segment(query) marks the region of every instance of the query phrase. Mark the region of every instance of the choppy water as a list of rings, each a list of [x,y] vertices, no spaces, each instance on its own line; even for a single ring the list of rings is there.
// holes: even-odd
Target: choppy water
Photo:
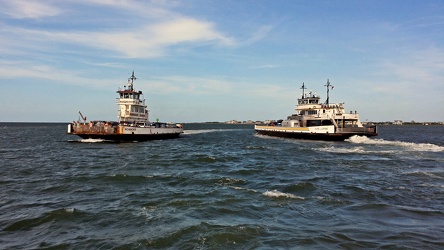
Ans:
[[[66,124],[4,124],[0,125],[0,249],[145,249],[160,248],[183,249],[358,249],[444,249],[444,126],[384,126],[379,129],[380,136],[376,138],[355,138],[346,142],[324,142],[281,139],[255,135],[252,126],[215,124],[187,124],[185,133],[180,139],[137,143],[68,142],[79,138],[65,134]]]

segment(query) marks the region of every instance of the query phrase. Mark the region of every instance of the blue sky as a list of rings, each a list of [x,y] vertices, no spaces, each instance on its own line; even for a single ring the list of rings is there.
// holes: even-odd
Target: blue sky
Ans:
[[[185,0],[181,1],[167,0],[64,0],[0,0],[0,121],[67,122],[78,119],[79,110],[90,120],[116,120],[117,108],[115,101],[117,88],[124,86],[133,69],[138,78],[134,88],[143,91],[150,111],[150,120],[157,118],[163,121],[186,122],[280,119],[292,114],[303,82],[325,100],[326,96],[324,85],[328,78],[335,87],[330,93],[330,102],[345,102],[346,109],[359,112],[363,121],[391,121],[397,119],[408,121],[444,121],[444,4],[442,0],[411,1],[407,0],[349,0],[330,1],[268,0]]]

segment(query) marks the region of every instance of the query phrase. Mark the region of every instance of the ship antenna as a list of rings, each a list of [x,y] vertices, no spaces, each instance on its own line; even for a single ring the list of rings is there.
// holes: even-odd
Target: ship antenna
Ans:
[[[305,87],[305,83],[303,81],[303,84],[301,88],[302,90],[302,98],[305,98],[304,91],[304,90],[308,88]]]
[[[132,75],[129,79],[128,77],[128,86],[132,92],[133,89],[133,84],[134,80],[135,80],[137,79],[134,74],[134,70],[132,73]]]
[[[329,90],[331,85],[330,84],[329,79],[327,79],[327,82],[324,86],[328,87],[327,88],[327,98],[325,104],[329,104]]]

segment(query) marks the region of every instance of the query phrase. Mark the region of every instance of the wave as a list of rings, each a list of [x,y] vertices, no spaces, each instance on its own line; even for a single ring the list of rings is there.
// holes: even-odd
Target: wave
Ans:
[[[167,227],[155,235],[144,239],[137,239],[134,241],[118,246],[117,248],[122,249],[143,248],[168,249],[238,249],[239,247],[243,249],[253,249],[257,248],[257,238],[260,236],[265,234],[267,230],[262,225],[248,224],[236,224],[232,225],[222,224],[218,224],[203,222],[198,223],[198,224],[175,227],[170,229]]]
[[[332,147],[329,147],[325,148],[313,148],[314,150],[326,152],[335,153],[366,153],[369,151],[365,151],[362,147],[348,148],[340,148]]]
[[[303,197],[297,196],[289,193],[285,193],[275,190],[271,190],[273,191],[267,191],[261,194],[268,197],[277,198],[282,198],[280,197],[287,198],[291,198],[305,200],[305,198]]]
[[[264,192],[263,191],[262,195],[267,197],[276,198],[289,198],[296,199],[305,200],[305,198],[300,196],[295,195],[290,193],[286,193],[275,190],[270,191],[268,190]],[[237,186],[229,185],[227,186],[236,190],[240,190],[247,191],[255,193],[258,193],[259,191],[252,189]]]
[[[332,147],[318,148],[313,148],[313,150],[318,151],[326,152],[330,153],[347,154],[353,153],[358,154],[370,154],[374,153],[381,154],[393,154],[397,152],[397,150],[369,150],[359,146],[351,148],[341,148],[330,146]]]
[[[82,212],[74,208],[68,207],[70,208],[66,208],[58,209],[51,211],[45,213],[37,217],[33,218],[28,218],[13,222],[12,224],[6,226],[3,230],[11,232],[12,231],[16,231],[29,230],[33,228],[41,226],[41,225],[49,223],[53,221],[65,221],[69,220],[74,213],[82,215]]]
[[[412,151],[421,151],[440,152],[444,152],[444,147],[429,143],[415,143],[411,142],[395,141],[387,141],[383,139],[371,139],[365,136],[353,136],[346,140],[345,141],[357,144],[383,145],[392,146],[398,146],[402,147],[407,148]]]
[[[439,175],[443,175],[441,173],[437,172],[433,173],[435,172],[418,171],[411,171],[403,173],[404,174],[416,176],[425,176],[429,178],[438,179],[443,179],[444,177],[443,177]],[[441,187],[443,186],[441,185],[440,185]]]
[[[243,190],[255,193],[259,192],[258,191],[253,189],[246,188],[235,186],[227,186],[236,190]]]

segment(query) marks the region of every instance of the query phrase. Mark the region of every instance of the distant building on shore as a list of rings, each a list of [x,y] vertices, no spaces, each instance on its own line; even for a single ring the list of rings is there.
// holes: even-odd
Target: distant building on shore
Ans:
[[[264,122],[262,121],[255,121],[251,120],[241,121],[235,120],[232,120],[224,122],[227,124],[252,124],[250,125],[259,124],[264,124]]]

